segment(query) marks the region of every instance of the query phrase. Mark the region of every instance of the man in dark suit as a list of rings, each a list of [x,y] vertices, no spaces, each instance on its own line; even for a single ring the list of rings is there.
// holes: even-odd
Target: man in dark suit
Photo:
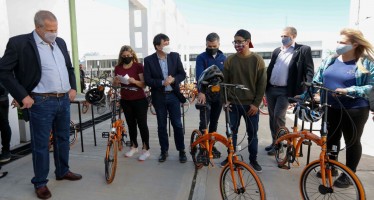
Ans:
[[[82,176],[74,173],[69,170],[69,140],[70,118],[70,101],[74,100],[76,93],[76,80],[74,74],[74,70],[68,52],[66,44],[63,39],[57,37],[58,24],[57,19],[53,13],[41,10],[36,13],[34,19],[35,29],[32,33],[16,36],[9,39],[4,55],[0,61],[0,80],[17,102],[23,111],[23,118],[30,121],[32,157],[34,172],[34,176],[31,181],[34,185],[37,197],[41,199],[47,199],[51,197],[51,193],[47,187],[49,168],[49,143],[50,131],[53,130],[54,136],[54,155],[56,180],[80,180]]]
[[[311,82],[314,74],[314,66],[310,46],[298,44],[295,41],[297,34],[297,30],[293,27],[285,27],[281,33],[282,43],[282,47],[278,47],[273,51],[271,60],[267,70],[267,83],[266,94],[269,112],[269,120],[272,137],[273,140],[271,144],[265,148],[269,155],[274,155],[275,151],[272,144],[275,142],[275,135],[279,127],[285,126],[286,120],[285,116],[289,105],[288,97],[293,97],[303,92],[302,82],[306,81]]]
[[[167,128],[167,118],[168,112],[174,131],[174,139],[176,147],[179,152],[179,161],[184,164],[187,160],[185,152],[183,129],[181,118],[181,114],[180,103],[186,100],[180,92],[179,85],[186,77],[186,75],[179,54],[175,52],[170,52],[169,43],[169,39],[167,35],[161,33],[155,36],[153,42],[156,52],[144,59],[144,76],[145,82],[151,89],[152,103],[156,111],[158,127],[158,135],[161,148],[161,153],[159,158],[159,162],[164,162],[168,155],[169,146]]]

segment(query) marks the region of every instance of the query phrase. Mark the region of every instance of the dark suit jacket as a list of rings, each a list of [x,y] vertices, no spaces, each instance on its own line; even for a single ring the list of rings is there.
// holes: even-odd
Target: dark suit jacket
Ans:
[[[41,78],[41,63],[39,53],[32,33],[29,34],[19,35],[9,39],[4,55],[0,60],[0,80],[10,93],[22,107],[22,101],[38,84]],[[72,65],[66,44],[62,38],[56,38],[56,42],[64,56],[69,76],[69,81],[72,89],[76,89],[76,81]]]
[[[308,46],[295,43],[295,50],[291,59],[289,66],[287,85],[288,96],[293,97],[304,92],[305,87],[302,86],[302,82],[312,82],[314,74],[314,66],[312,57],[311,52],[311,48]],[[267,88],[271,85],[269,83],[271,76],[276,60],[281,50],[280,46],[273,51],[271,59],[267,71]]]
[[[152,103],[155,104],[159,103],[163,103],[165,95],[164,93],[165,87],[161,84],[164,79],[161,67],[156,53],[153,54],[148,56],[144,59],[144,76],[145,82],[147,86],[151,87]],[[171,85],[176,96],[180,94],[179,84],[186,78],[186,74],[183,67],[179,54],[174,52],[167,55],[168,75],[174,76],[175,80]]]

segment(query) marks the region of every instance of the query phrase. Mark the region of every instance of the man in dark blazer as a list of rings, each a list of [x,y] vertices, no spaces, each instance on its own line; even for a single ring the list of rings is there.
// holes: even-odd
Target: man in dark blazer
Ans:
[[[57,19],[54,14],[48,11],[41,10],[36,13],[34,19],[35,29],[32,33],[13,37],[9,39],[4,55],[0,61],[0,80],[17,102],[23,111],[23,118],[30,121],[32,157],[34,172],[34,176],[31,181],[34,185],[37,197],[41,199],[47,199],[51,197],[51,193],[47,187],[49,168],[49,146],[50,131],[53,130],[54,136],[54,155],[56,180],[80,180],[82,176],[74,173],[69,170],[69,146],[70,112],[70,101],[74,100],[76,93],[76,82],[72,65],[68,52],[66,44],[63,39],[57,37],[58,24]]]
[[[183,129],[181,118],[181,114],[180,103],[184,103],[186,100],[180,92],[179,85],[186,77],[186,75],[179,54],[175,52],[170,52],[169,43],[169,39],[167,35],[161,33],[155,36],[153,42],[156,52],[144,59],[144,76],[145,82],[151,89],[152,103],[156,111],[158,127],[158,135],[161,148],[161,153],[159,158],[159,162],[164,162],[168,155],[169,143],[167,129],[167,115],[169,115],[174,132],[174,139],[176,147],[179,152],[179,161],[184,164],[187,160],[185,152]]]
[[[289,106],[288,97],[293,97],[304,92],[302,82],[306,81],[311,82],[314,74],[314,66],[310,46],[298,44],[295,41],[297,34],[297,30],[293,27],[285,27],[281,33],[282,43],[282,47],[277,48],[273,51],[271,60],[267,70],[267,83],[266,94],[269,112],[269,120],[272,137],[273,140],[271,144],[265,148],[269,155],[274,155],[275,151],[272,144],[275,142],[275,135],[279,127],[285,126],[286,120],[286,114],[288,106]]]

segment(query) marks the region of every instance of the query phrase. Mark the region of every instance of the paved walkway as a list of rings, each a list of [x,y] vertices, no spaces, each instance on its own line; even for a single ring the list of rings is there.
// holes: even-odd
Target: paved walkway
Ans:
[[[156,117],[149,113],[148,120],[150,135],[151,158],[143,162],[137,161],[137,155],[132,158],[127,158],[123,156],[126,150],[120,153],[116,177],[112,184],[106,184],[104,176],[104,159],[106,140],[101,138],[101,132],[109,130],[109,120],[96,125],[97,145],[95,147],[92,128],[84,129],[84,144],[85,152],[81,152],[80,141],[72,148],[70,156],[70,165],[73,172],[81,173],[84,179],[76,182],[64,181],[56,181],[53,173],[54,169],[53,159],[51,153],[51,167],[48,186],[52,193],[52,199],[71,200],[69,199],[90,200],[96,199],[141,200],[149,199],[156,200],[215,200],[220,199],[219,186],[220,167],[205,167],[198,171],[194,191],[190,193],[195,171],[193,163],[188,153],[188,163],[181,164],[178,160],[178,153],[175,149],[174,140],[170,137],[170,145],[169,156],[166,162],[160,164],[157,159],[160,152],[157,135]],[[261,115],[260,120],[258,161],[263,166],[263,172],[259,174],[266,190],[267,199],[274,200],[290,199],[294,200],[301,199],[298,187],[299,177],[307,158],[300,158],[301,166],[293,167],[289,170],[278,169],[274,157],[267,156],[263,148],[271,142],[270,137],[267,116]],[[2,170],[10,172],[7,176],[0,180],[0,200],[6,200],[37,199],[30,181],[33,174],[31,155],[29,155],[5,165]],[[357,173],[364,185],[368,199],[374,199],[374,157],[363,154]],[[193,129],[198,128],[198,111],[191,107],[186,116],[186,132],[185,137],[186,151],[189,152],[190,135]],[[218,130],[224,134],[224,115],[221,116]],[[316,159],[319,149],[314,145],[311,156],[312,160]],[[246,149],[240,152],[246,162],[248,162],[248,151]],[[90,119],[91,113],[83,114],[83,121]],[[217,146],[221,152],[226,152],[222,145]],[[77,123],[78,115],[73,115],[73,120]],[[247,143],[245,139],[240,146],[245,147]],[[72,113],[76,113],[75,104],[72,108]],[[214,160],[217,164],[225,158]],[[345,156],[341,156],[342,161]],[[242,134],[239,138],[243,138]]]

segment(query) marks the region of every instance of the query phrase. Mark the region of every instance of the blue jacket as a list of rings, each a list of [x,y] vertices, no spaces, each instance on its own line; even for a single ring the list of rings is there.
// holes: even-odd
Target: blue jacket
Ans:
[[[196,80],[197,82],[199,78],[203,71],[207,68],[213,65],[214,65],[218,66],[221,71],[223,71],[224,63],[226,56],[221,52],[223,51],[218,50],[217,55],[215,58],[207,53],[205,52],[202,53],[197,56],[196,61]]]

